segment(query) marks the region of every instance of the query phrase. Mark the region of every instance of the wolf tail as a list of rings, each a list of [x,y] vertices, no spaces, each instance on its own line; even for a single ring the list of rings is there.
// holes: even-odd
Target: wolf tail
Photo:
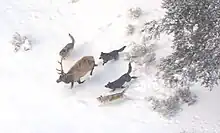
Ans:
[[[75,40],[71,34],[69,32],[69,37],[71,38],[73,45],[75,42]]]
[[[123,46],[123,47],[115,51],[119,52],[122,52],[126,47],[127,46]]]
[[[129,68],[127,74],[130,74],[132,70],[131,62],[129,62]]]

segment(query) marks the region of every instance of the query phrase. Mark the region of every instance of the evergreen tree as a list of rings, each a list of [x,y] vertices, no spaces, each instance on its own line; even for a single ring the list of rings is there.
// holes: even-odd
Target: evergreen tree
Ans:
[[[141,31],[143,31],[150,34],[150,37],[158,37],[159,34],[163,32],[173,35],[173,46],[174,52],[162,60],[159,66],[160,71],[159,71],[158,75],[160,75],[167,85],[171,87],[175,87],[179,85],[184,86],[191,84],[191,83],[200,82],[203,86],[211,88],[217,84],[220,77],[220,70],[219,72],[220,64],[220,0],[163,0],[162,7],[166,10],[165,15],[161,20],[157,21],[152,21],[145,24],[145,29]]]

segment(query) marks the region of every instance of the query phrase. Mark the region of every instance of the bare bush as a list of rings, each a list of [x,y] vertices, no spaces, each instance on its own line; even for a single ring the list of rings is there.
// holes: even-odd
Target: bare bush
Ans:
[[[190,88],[182,88],[184,89],[179,89],[176,91],[175,91],[174,95],[172,95],[167,98],[158,98],[154,96],[152,96],[147,99],[151,104],[151,108],[155,111],[162,115],[162,116],[167,118],[175,116],[178,112],[182,110],[181,106],[185,103],[189,104],[187,105],[191,105],[193,104],[197,101],[196,98],[197,98],[195,94],[192,93],[189,89]]]
[[[136,57],[142,57],[143,56],[147,53],[146,46],[144,45],[136,44],[138,45],[133,45],[131,50],[130,53],[131,57],[135,58]]]
[[[129,18],[134,19],[135,19],[139,18],[142,14],[143,11],[142,10],[140,7],[132,7],[134,8],[130,8],[128,11],[128,14]]]
[[[180,89],[176,91],[176,95],[180,97],[180,98],[183,103],[188,103],[186,104],[191,105],[197,102],[197,96],[190,91],[189,88],[184,88],[186,89]]]
[[[31,49],[32,47],[31,41],[25,36],[21,36],[18,32],[14,32],[16,33],[14,34],[11,42],[14,47],[14,51],[16,52],[20,50],[21,48],[25,51],[27,51]]]
[[[149,65],[155,62],[156,60],[156,53],[154,52],[150,52],[152,53],[148,53],[142,58],[141,59],[142,64],[144,64],[144,63]]]
[[[133,25],[129,24],[128,24],[126,28],[126,35],[132,35],[134,33],[135,29],[135,27]]]
[[[175,96],[171,96],[166,99],[159,99],[155,97],[149,97],[148,101],[151,102],[152,106],[151,108],[155,111],[162,115],[164,117],[168,117],[166,118],[174,116],[181,110],[180,99],[179,97],[174,95]]]
[[[141,65],[145,64],[149,64],[153,63],[156,59],[155,46],[155,44],[152,44],[148,46],[141,44],[136,44],[135,42],[131,42],[130,47],[127,49],[129,49],[127,53],[125,53],[125,60],[129,60],[136,63],[137,64]]]
[[[76,3],[80,0],[72,0],[68,3]]]
[[[184,130],[179,133],[199,133],[195,131],[196,130],[188,131]]]

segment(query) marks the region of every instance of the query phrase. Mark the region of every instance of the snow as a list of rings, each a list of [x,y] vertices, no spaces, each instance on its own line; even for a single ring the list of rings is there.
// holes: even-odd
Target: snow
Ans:
[[[8,0],[1,2],[0,6],[1,44],[0,55],[1,59],[0,70],[0,133],[83,133],[87,132],[102,133],[116,133],[120,132],[131,133],[178,133],[184,129],[190,132],[194,131],[197,133],[220,133],[220,109],[215,103],[218,99],[219,90],[217,86],[211,93],[200,86],[196,86],[193,90],[199,97],[198,104],[184,107],[184,110],[175,117],[170,120],[166,120],[162,118],[156,113],[150,110],[147,102],[144,97],[151,95],[157,90],[168,92],[170,90],[165,90],[155,83],[153,73],[154,68],[145,69],[141,72],[137,70],[133,75],[138,74],[139,79],[131,82],[130,89],[125,93],[134,99],[114,104],[99,107],[95,98],[110,91],[103,86],[109,81],[113,81],[127,71],[128,62],[121,59],[114,62],[110,62],[103,66],[98,58],[101,51],[105,52],[119,48],[131,40],[140,41],[137,32],[134,36],[126,37],[124,31],[128,23],[136,25],[137,29],[145,19],[150,19],[159,17],[162,13],[160,9],[160,0],[149,1],[143,0],[113,0],[109,1],[97,0],[80,0],[73,3],[67,0],[20,0],[18,1]],[[94,71],[94,76],[85,76],[86,82],[79,85],[77,83],[73,89],[69,89],[70,85],[55,83],[58,76],[55,69],[59,67],[57,60],[59,60],[58,52],[70,41],[68,33],[72,34],[76,41],[74,51],[70,58],[64,61],[64,67],[65,73],[73,65],[76,60],[85,55],[93,55],[99,65]],[[32,42],[32,49],[27,51],[14,53],[12,45],[9,42],[15,32],[17,32],[28,37]],[[127,18],[126,13],[129,8],[134,6],[138,6],[145,11],[145,17],[132,21]],[[169,38],[162,38],[156,53],[158,58],[163,56],[170,52],[169,45]]]

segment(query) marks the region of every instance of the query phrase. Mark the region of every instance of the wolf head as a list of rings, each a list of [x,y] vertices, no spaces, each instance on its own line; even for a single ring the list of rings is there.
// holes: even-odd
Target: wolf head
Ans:
[[[103,59],[104,54],[105,53],[101,52],[99,59]]]
[[[110,82],[109,82],[104,86],[107,88],[114,89],[114,87],[112,83]]]
[[[59,53],[60,56],[62,57],[66,57],[67,55],[67,49],[62,49]]]
[[[99,100],[98,101],[102,102],[103,96],[101,95],[95,99]]]

